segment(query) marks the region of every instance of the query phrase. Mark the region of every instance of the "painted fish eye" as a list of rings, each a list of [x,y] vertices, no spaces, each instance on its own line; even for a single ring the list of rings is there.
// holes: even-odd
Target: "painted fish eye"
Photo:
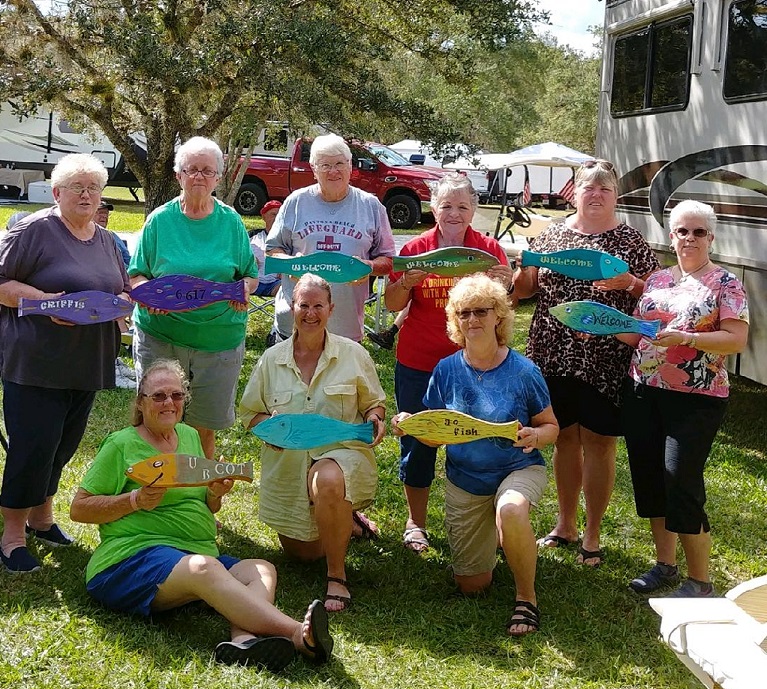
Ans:
[[[572,311],[572,307],[565,307],[565,312],[567,313],[571,313]]]
[[[153,462],[152,466],[155,468],[159,468],[163,466],[164,462],[161,460],[156,460],[158,461]]]
[[[134,470],[133,471],[133,467],[130,467],[127,469],[127,473],[132,474]]]

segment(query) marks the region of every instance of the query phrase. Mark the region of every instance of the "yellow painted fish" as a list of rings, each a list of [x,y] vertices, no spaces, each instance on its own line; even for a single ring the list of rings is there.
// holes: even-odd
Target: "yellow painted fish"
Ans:
[[[497,437],[505,438],[516,441],[518,437],[519,424],[517,420],[501,423],[487,422],[458,411],[448,410],[426,410],[417,413],[400,422],[398,426],[407,434],[421,440],[443,444],[457,444],[469,442],[482,438]]]
[[[173,454],[169,453],[156,455],[131,465],[125,472],[126,476],[144,486],[174,487],[206,485],[214,481],[228,478],[234,480],[253,481],[253,462],[237,463],[220,462],[187,454]]]

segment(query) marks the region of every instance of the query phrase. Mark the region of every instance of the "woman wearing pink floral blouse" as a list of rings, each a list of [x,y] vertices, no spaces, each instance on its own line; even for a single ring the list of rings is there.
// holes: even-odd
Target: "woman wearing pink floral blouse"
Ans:
[[[625,433],[638,516],[649,518],[658,562],[647,572],[630,581],[630,589],[643,594],[676,584],[680,579],[676,562],[677,536],[686,556],[688,577],[671,597],[707,597],[716,595],[709,576],[710,528],[704,506],[706,498],[703,471],[713,442],[723,418],[729,393],[726,356],[744,350],[748,334],[748,307],[744,288],[735,276],[712,262],[709,257],[717,219],[710,205],[684,200],[672,210],[669,221],[671,245],[677,256],[677,264],[649,277],[634,314],[645,319],[660,319],[663,327],[654,340],[623,334],[619,339],[635,346],[623,407]]]

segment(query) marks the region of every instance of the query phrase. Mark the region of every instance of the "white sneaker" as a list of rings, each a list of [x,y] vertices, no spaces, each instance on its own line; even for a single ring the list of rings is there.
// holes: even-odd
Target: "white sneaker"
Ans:
[[[119,358],[117,358],[115,363],[116,369],[116,373],[121,376],[129,379],[135,381],[136,379],[136,374],[134,369],[124,362]]]
[[[116,379],[115,381],[116,387],[126,389],[136,389],[136,381],[121,375],[118,370],[116,373]]]

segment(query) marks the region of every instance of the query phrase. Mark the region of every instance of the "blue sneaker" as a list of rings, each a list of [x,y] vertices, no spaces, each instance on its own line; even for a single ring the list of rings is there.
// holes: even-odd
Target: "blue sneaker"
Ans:
[[[20,546],[13,549],[9,556],[5,556],[0,549],[0,559],[8,572],[16,574],[30,573],[42,569],[39,561],[30,554],[26,546]]]
[[[710,582],[704,582],[691,578],[687,578],[685,582],[676,590],[667,596],[669,598],[708,598],[717,596],[716,592],[713,586]]]
[[[677,565],[669,565],[658,562],[650,570],[632,580],[629,584],[630,588],[637,593],[649,593],[654,592],[660,589],[672,586],[679,582],[679,575]]]
[[[38,530],[26,525],[26,533],[34,536],[39,540],[52,547],[68,546],[74,543],[75,539],[66,534],[55,522],[48,530]]]

